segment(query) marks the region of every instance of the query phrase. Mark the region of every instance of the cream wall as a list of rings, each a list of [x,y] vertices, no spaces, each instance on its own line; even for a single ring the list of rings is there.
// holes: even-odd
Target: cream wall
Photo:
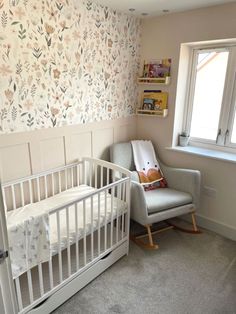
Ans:
[[[166,147],[172,146],[172,137],[174,125],[175,104],[180,47],[181,43],[232,38],[236,38],[236,4],[225,5],[175,14],[169,14],[161,17],[143,20],[142,37],[141,48],[142,46],[142,59],[151,59],[167,57],[172,59],[171,84],[167,87],[162,89],[169,91],[169,114],[167,118],[163,119],[156,117],[138,117],[137,128],[138,138],[151,138],[159,152],[160,158],[170,165],[199,169],[202,174],[202,187],[207,186],[214,188],[217,191],[215,197],[210,197],[202,193],[201,201],[201,205],[198,212],[198,220],[201,225],[209,228],[223,234],[236,240],[236,195],[235,191],[236,185],[236,164],[167,150]]]

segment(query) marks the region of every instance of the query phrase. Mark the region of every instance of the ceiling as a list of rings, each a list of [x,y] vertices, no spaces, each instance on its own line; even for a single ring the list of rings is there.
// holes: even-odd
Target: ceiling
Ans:
[[[184,11],[188,10],[217,5],[224,4],[232,2],[236,2],[236,0],[95,0],[96,2],[114,9],[134,15],[143,17],[148,16],[159,16],[165,14]],[[128,9],[135,9],[135,11],[131,11]]]

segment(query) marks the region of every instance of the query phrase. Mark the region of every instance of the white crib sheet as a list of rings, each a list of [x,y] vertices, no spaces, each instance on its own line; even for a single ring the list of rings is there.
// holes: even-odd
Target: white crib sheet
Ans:
[[[60,243],[58,243],[57,217],[56,213],[50,214],[53,209],[63,206],[70,202],[74,201],[78,198],[87,195],[96,190],[96,189],[86,185],[79,185],[81,186],[69,189],[39,202],[22,207],[7,213],[7,221],[11,260],[13,273],[13,277],[16,278],[29,269],[41,262],[48,261],[50,257],[66,247],[72,244],[76,241],[76,232],[75,203],[68,208],[68,214],[65,209],[60,210]],[[100,210],[100,226],[109,221],[112,215],[114,218],[119,215],[127,209],[126,203],[114,197],[113,202],[113,212],[111,212],[111,195],[107,193],[107,197],[105,201],[105,191],[100,194],[100,208],[98,205],[98,193],[93,198],[93,212],[91,205],[91,198],[88,198],[85,203],[85,218],[83,215],[83,202],[79,202],[77,207],[78,215],[77,227],[78,233],[78,239],[84,235],[84,221],[85,223],[85,230],[86,234],[90,234],[92,227],[95,229],[99,226],[98,217]],[[29,228],[29,221],[31,228],[30,233],[28,232]],[[69,223],[67,229],[67,218]]]

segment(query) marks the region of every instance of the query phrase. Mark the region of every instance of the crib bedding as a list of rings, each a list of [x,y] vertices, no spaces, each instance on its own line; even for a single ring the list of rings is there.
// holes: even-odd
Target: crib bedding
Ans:
[[[72,202],[79,198],[87,195],[98,189],[85,185],[80,186],[69,189],[58,194],[36,203],[30,204],[7,213],[7,223],[11,261],[13,276],[15,279],[26,271],[42,262],[48,261],[52,255],[72,244],[78,239],[91,232],[91,228],[96,229],[98,225],[102,226],[110,220],[112,215],[115,217],[119,215],[127,209],[127,205],[122,201],[114,197],[113,202],[113,212],[111,204],[112,199],[109,193],[102,192],[98,199],[98,194],[93,197],[92,206],[91,205],[91,198],[86,199],[85,206],[85,218],[83,215],[83,202],[79,202],[77,206],[78,217],[77,222],[77,227],[76,229],[75,203],[68,208],[68,212],[63,208],[60,212],[60,243],[58,243],[58,238],[57,217],[56,213],[49,214],[54,209]]]

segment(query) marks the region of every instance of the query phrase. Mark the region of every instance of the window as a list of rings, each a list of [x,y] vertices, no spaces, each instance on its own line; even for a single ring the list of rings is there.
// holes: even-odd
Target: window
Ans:
[[[193,49],[192,66],[189,85],[189,91],[187,97],[187,111],[185,125],[185,130],[190,134],[191,142],[201,146],[201,143],[214,145],[224,147],[236,148],[236,79],[235,75],[236,63],[236,47],[232,46],[206,49],[204,48]]]

